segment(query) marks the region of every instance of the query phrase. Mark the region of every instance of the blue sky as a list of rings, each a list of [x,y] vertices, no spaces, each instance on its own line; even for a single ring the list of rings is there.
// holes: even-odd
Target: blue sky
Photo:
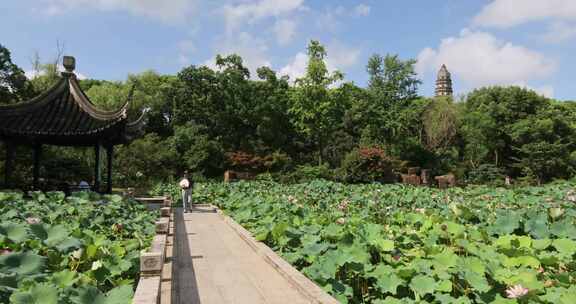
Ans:
[[[373,54],[399,54],[403,59],[418,58],[417,70],[423,82],[419,93],[426,96],[432,95],[436,69],[444,62],[453,75],[456,94],[464,94],[474,88],[489,85],[521,85],[561,100],[576,100],[576,87],[573,74],[576,69],[576,0],[406,0],[402,1],[382,0],[341,1],[281,0],[1,0],[0,5],[0,42],[11,50],[15,62],[25,70],[31,70],[31,59],[36,51],[45,61],[55,56],[57,39],[65,44],[65,53],[76,56],[78,72],[90,78],[114,80],[124,80],[129,73],[136,73],[151,69],[161,73],[174,73],[191,64],[212,64],[215,54],[240,53],[251,70],[264,64],[293,78],[302,74],[305,66],[305,48],[310,38],[319,40],[327,47],[329,68],[342,70],[348,79],[364,87],[367,79],[365,68],[368,57]]]

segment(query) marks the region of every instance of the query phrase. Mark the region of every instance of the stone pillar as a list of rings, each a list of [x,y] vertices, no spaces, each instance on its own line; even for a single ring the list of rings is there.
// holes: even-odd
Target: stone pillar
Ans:
[[[430,169],[422,169],[421,172],[421,183],[425,185],[429,185],[431,181],[430,180]]]
[[[100,153],[101,149],[100,148],[100,144],[95,145],[95,157],[94,178],[94,189],[96,192],[100,192],[101,182],[101,160]]]
[[[111,194],[112,192],[112,178],[113,158],[114,146],[111,145],[107,147],[107,186],[106,193]]]
[[[39,184],[40,166],[42,150],[42,145],[40,144],[35,144],[33,150],[34,161],[33,170],[33,189],[35,190],[39,190]]]
[[[9,189],[12,185],[12,175],[13,171],[15,146],[10,142],[6,141],[5,143],[6,151],[5,169],[4,176],[4,180],[5,188]]]

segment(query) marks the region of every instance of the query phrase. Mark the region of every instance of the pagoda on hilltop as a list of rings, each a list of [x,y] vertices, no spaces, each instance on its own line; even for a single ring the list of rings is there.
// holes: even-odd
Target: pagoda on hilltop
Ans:
[[[435,96],[438,97],[450,96],[450,98],[453,94],[451,75],[444,64],[443,64],[440,69],[437,76],[435,92]]]

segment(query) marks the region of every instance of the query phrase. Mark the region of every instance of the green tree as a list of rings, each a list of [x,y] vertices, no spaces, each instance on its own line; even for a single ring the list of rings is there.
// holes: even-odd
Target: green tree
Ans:
[[[489,87],[476,90],[469,94],[466,100],[463,121],[463,128],[466,132],[465,143],[467,151],[477,150],[474,162],[488,162],[501,167],[509,168],[514,158],[518,157],[517,151],[512,149],[511,126],[516,123],[531,116],[535,115],[549,104],[549,100],[529,90],[518,87]],[[471,147],[480,144],[484,147]],[[481,152],[490,149],[490,153]],[[479,158],[483,155],[484,159]]]
[[[515,162],[512,167],[517,169],[524,175],[530,176],[535,178],[538,184],[548,181],[554,178],[566,178],[574,174],[576,163],[572,155],[576,149],[576,131],[564,117],[570,115],[564,107],[552,104],[540,110],[537,114],[518,121],[509,126],[509,133],[513,151],[519,153],[512,158]]]
[[[8,104],[18,102],[30,98],[33,94],[31,86],[22,69],[12,62],[10,51],[7,48],[0,44],[0,103]]]
[[[292,96],[292,104],[290,110],[295,126],[304,134],[309,137],[317,148],[318,154],[318,162],[321,166],[323,162],[323,150],[328,137],[334,129],[342,120],[343,109],[347,106],[339,103],[329,88],[343,79],[343,74],[337,71],[330,73],[326,66],[325,59],[327,54],[324,47],[317,41],[312,40],[309,44],[307,51],[308,57],[308,63],[304,77],[300,78],[295,81],[295,87]]]
[[[224,158],[221,145],[217,138],[210,138],[207,134],[207,128],[191,123],[182,126],[177,126],[173,135],[168,141],[171,150],[176,152],[180,160],[178,164],[179,171],[188,170],[210,176],[216,176],[222,173]]]
[[[366,68],[370,78],[365,98],[360,101],[352,111],[356,124],[360,126],[363,140],[368,145],[374,144],[378,145],[383,144],[389,147],[399,140],[403,141],[410,134],[405,133],[408,127],[401,117],[403,112],[410,107],[411,102],[417,97],[417,88],[420,83],[414,70],[415,60],[402,60],[396,55],[388,55],[384,57],[376,54],[370,58]]]

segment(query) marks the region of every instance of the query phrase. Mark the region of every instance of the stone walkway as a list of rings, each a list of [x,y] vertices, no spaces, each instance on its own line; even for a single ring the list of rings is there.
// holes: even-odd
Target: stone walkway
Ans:
[[[209,304],[213,303],[222,304],[232,303],[245,304],[274,303],[310,303],[310,301],[305,297],[273,267],[260,256],[210,207],[195,207],[191,213],[182,213],[181,209],[175,211],[175,236],[173,264],[172,303],[179,304]]]

